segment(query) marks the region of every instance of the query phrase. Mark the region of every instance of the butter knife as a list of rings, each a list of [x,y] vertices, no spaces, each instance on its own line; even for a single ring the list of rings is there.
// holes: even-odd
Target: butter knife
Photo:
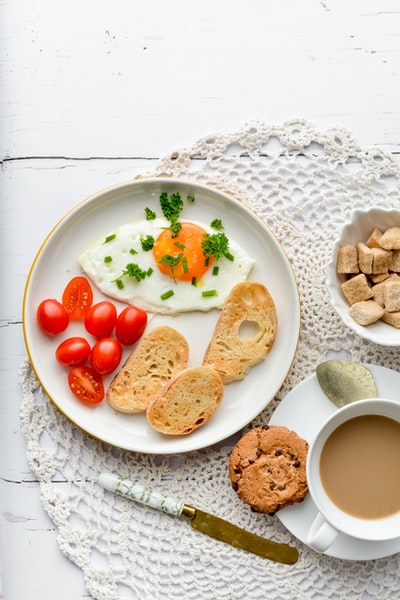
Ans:
[[[274,561],[287,564],[293,564],[298,560],[299,554],[296,548],[285,544],[272,541],[245,530],[216,516],[212,515],[190,505],[182,503],[168,496],[164,496],[141,484],[111,473],[101,473],[99,477],[99,483],[106,489],[119,495],[149,506],[174,516],[181,517],[186,517],[193,528],[220,541],[230,544],[235,547]]]

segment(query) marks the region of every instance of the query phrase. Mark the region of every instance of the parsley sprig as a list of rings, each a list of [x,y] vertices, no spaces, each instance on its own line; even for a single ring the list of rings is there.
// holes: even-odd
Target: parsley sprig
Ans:
[[[180,193],[171,193],[169,196],[167,192],[162,192],[160,195],[160,204],[162,212],[164,216],[170,223],[170,229],[172,237],[177,237],[181,229],[181,225],[179,222],[179,218],[184,205]]]
[[[134,278],[138,282],[150,276],[153,272],[153,268],[149,267],[147,270],[143,270],[137,263],[128,263],[125,268],[122,272],[120,276],[114,281],[120,281],[124,277],[130,277]]]
[[[233,255],[229,252],[229,239],[224,233],[220,232],[215,234],[205,234],[204,239],[202,243],[202,248],[206,259],[212,257],[217,260],[223,257],[227,258],[229,260],[233,261],[234,259]]]

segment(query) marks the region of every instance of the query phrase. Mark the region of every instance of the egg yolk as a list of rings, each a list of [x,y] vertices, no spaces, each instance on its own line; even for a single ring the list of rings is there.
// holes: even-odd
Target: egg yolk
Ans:
[[[153,256],[161,273],[179,281],[192,281],[194,277],[197,281],[207,272],[213,261],[212,257],[206,258],[202,248],[202,243],[207,232],[201,227],[195,224],[187,222],[182,222],[180,231],[178,235],[173,238],[169,229],[163,230],[156,240],[153,247]],[[178,259],[179,256],[179,262],[172,259]]]

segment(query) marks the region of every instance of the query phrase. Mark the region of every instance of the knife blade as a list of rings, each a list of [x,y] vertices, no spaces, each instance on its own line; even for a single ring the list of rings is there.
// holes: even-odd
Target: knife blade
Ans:
[[[173,498],[161,494],[137,482],[107,472],[100,474],[98,481],[102,487],[119,495],[149,506],[176,517],[186,517],[193,528],[198,531],[218,540],[229,544],[239,549],[244,550],[274,561],[286,564],[293,564],[298,560],[299,554],[296,548],[285,544],[276,542],[245,530],[219,517],[212,515],[190,505],[180,502]]]

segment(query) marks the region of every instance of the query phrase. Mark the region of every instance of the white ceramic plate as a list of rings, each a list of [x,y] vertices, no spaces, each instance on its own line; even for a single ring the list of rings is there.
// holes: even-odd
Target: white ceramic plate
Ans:
[[[294,430],[310,443],[314,439],[319,427],[336,409],[335,405],[327,398],[320,388],[316,375],[312,375],[297,386],[283,399],[273,414],[270,420],[270,425],[282,425]],[[394,554],[400,551],[400,537],[389,541],[379,542],[375,541],[371,542],[352,537],[344,534],[340,534],[325,554],[338,558],[350,560],[368,560],[380,558]],[[299,539],[306,544],[307,533],[318,511],[309,493],[304,501],[278,512],[277,515],[283,524]],[[400,411],[400,401],[398,392],[400,385],[400,373],[387,368],[374,365],[365,365],[373,375],[379,392],[378,396],[399,401]]]
[[[238,431],[263,410],[280,388],[291,365],[298,342],[300,323],[300,306],[297,285],[292,269],[282,248],[268,228],[250,211],[237,201],[219,191],[194,183],[161,178],[131,181],[108,188],[90,197],[71,210],[51,231],[39,251],[30,270],[24,296],[23,316],[25,340],[31,362],[43,387],[56,406],[71,420],[83,430],[101,440],[121,448],[148,453],[161,454],[180,453],[205,447],[221,441]],[[70,278],[80,273],[77,258],[84,249],[115,226],[128,222],[144,218],[144,208],[149,207],[160,213],[159,196],[162,191],[172,192],[179,191],[184,198],[188,193],[195,196],[195,203],[186,203],[181,217],[208,223],[215,218],[221,218],[227,235],[241,244],[248,253],[257,260],[249,278],[265,283],[275,301],[278,315],[278,327],[276,341],[265,361],[254,367],[244,380],[227,385],[223,400],[216,414],[206,425],[187,436],[165,436],[153,430],[148,424],[144,415],[126,415],[113,411],[104,400],[98,407],[88,407],[78,402],[69,390],[67,382],[67,370],[57,364],[54,354],[57,345],[68,336],[85,334],[83,324],[72,323],[62,335],[50,338],[42,334],[36,322],[36,309],[41,300],[48,298],[61,298],[63,289]],[[154,316],[147,328],[169,323],[186,336],[190,347],[189,366],[200,364],[205,349],[212,334],[219,311],[213,310],[207,313],[197,312],[184,313],[176,317],[160,315]],[[106,298],[95,290],[95,302]],[[123,361],[131,350],[126,349]],[[104,380],[106,386],[112,376]]]

